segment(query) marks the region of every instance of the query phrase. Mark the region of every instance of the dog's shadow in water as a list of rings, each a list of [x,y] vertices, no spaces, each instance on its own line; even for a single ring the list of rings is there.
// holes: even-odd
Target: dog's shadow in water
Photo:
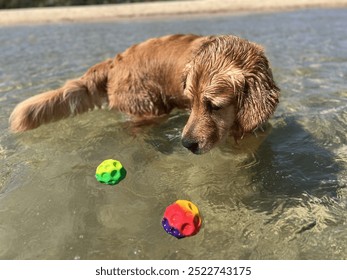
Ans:
[[[336,155],[318,142],[323,142],[316,138],[308,131],[293,117],[287,118],[281,118],[280,124],[275,125],[272,130],[270,135],[265,139],[258,149],[257,153],[260,163],[252,167],[252,180],[261,184],[262,188],[260,196],[269,197],[269,203],[273,202],[275,198],[271,199],[271,197],[292,198],[300,198],[303,194],[320,198],[324,196],[334,199],[337,197],[338,183],[338,175],[342,167],[336,159]],[[255,199],[254,197],[247,199],[250,207]],[[254,205],[256,209],[260,205]],[[271,205],[266,206],[271,208]]]

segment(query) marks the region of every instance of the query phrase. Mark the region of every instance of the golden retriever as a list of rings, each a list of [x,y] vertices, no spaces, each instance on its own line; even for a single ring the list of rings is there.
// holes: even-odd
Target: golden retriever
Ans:
[[[154,117],[169,113],[173,108],[190,109],[191,113],[182,133],[182,145],[194,153],[198,154],[207,152],[230,133],[237,139],[241,138],[245,133],[250,132],[266,121],[273,113],[279,101],[279,89],[275,84],[269,64],[262,47],[256,44],[232,35],[212,36],[183,35],[179,34],[150,39],[144,42],[132,46],[123,52],[90,68],[82,77],[67,82],[63,87],[34,96],[17,105],[10,117],[10,126],[13,132],[23,131],[35,128],[45,123],[88,111],[107,103],[109,108],[118,110],[141,118]]]

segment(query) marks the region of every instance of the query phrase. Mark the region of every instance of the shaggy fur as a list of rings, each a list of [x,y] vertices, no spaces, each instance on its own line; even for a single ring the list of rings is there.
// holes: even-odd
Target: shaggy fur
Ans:
[[[80,78],[69,81],[61,88],[34,96],[17,105],[10,117],[10,126],[13,132],[23,131],[35,128],[42,124],[101,107],[106,101],[110,109],[116,109],[129,114],[140,117],[158,116],[169,113],[173,108],[191,109],[191,113],[182,135],[182,144],[194,153],[202,153],[211,149],[222,139],[231,132],[237,140],[245,133],[252,131],[268,119],[273,113],[278,103],[279,89],[274,82],[269,64],[262,48],[258,45],[234,36],[169,35],[164,37],[154,38],[133,46],[118,55],[113,59],[109,59],[92,67]]]

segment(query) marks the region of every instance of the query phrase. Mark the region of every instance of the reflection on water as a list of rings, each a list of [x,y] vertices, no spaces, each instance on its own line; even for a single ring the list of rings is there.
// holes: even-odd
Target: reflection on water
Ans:
[[[347,89],[345,84],[347,72],[347,10],[335,10],[313,10],[272,14],[214,17],[186,20],[73,24],[0,28],[0,79],[0,259],[347,259],[347,139],[346,135],[347,115]],[[271,62],[275,77],[282,90],[281,103],[268,129],[263,133],[248,137],[237,146],[231,139],[209,153],[201,156],[191,155],[180,145],[180,134],[188,116],[186,112],[176,111],[156,123],[139,126],[120,114],[101,110],[47,125],[20,135],[9,134],[7,120],[15,104],[36,93],[59,86],[67,79],[79,76],[90,66],[124,49],[133,43],[168,33],[191,33],[210,34],[233,33],[264,45]],[[165,207],[177,199],[188,199],[197,204],[203,214],[203,226],[199,234],[190,238],[177,240],[166,234],[159,224]],[[128,172],[126,180],[114,187],[99,184],[94,177],[95,168],[102,160],[113,157],[122,161]]]

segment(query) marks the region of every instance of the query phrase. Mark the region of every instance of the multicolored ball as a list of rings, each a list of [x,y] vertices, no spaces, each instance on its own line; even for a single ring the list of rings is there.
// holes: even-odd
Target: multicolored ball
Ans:
[[[197,234],[200,229],[202,221],[197,206],[191,202],[187,200],[177,200],[176,202],[168,206],[165,211],[163,217],[162,221],[162,225],[165,231],[169,234],[179,239]]]
[[[97,167],[95,175],[96,179],[101,183],[112,185],[118,184],[118,183],[126,177],[126,171],[122,164],[119,161],[111,159],[107,159],[109,160],[105,160]]]

